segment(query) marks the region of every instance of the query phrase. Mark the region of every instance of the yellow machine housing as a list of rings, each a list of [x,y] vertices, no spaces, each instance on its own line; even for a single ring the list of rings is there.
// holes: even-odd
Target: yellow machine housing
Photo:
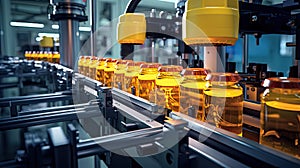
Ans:
[[[144,44],[145,38],[146,40],[146,22],[145,15],[141,13],[127,13],[123,15],[122,14],[119,18],[118,29],[118,36],[117,36],[119,44]]]
[[[188,0],[187,3],[183,21],[183,41],[188,45],[234,45],[238,38],[239,28],[239,19],[238,0]]]
[[[54,46],[53,37],[49,37],[43,36],[42,40],[40,42],[40,46],[43,47],[53,47]]]

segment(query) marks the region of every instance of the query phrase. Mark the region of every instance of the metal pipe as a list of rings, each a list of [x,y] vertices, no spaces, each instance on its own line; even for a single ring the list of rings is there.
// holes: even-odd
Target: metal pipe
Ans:
[[[52,10],[49,14],[50,20],[54,20],[59,22],[60,32],[60,52],[61,56],[60,63],[70,68],[73,68],[77,59],[79,52],[79,41],[80,43],[79,34],[79,22],[81,21],[85,21],[87,20],[87,16],[85,14],[86,1],[80,0],[50,0],[50,4],[52,5]]]
[[[83,111],[70,110],[70,112],[61,112],[50,114],[52,113],[41,113],[36,115],[15,117],[6,119],[5,121],[0,121],[0,129],[1,131],[6,130],[10,130],[18,128],[24,128],[32,126],[54,123],[60,122],[69,121],[87,118],[96,117],[101,115],[101,113],[99,113],[99,110],[93,110],[87,111],[83,110]]]
[[[151,47],[151,60],[153,64],[155,61],[155,41],[153,38],[151,41],[152,46]]]
[[[225,72],[225,65],[226,61],[225,54],[225,47],[221,46],[207,46],[205,47],[204,48],[204,68],[210,69],[213,72]]]
[[[297,28],[296,33],[296,51],[295,60],[300,60],[300,28]],[[298,61],[298,77],[300,77],[300,61]]]
[[[61,20],[59,21],[60,33],[60,44],[61,64],[66,66],[70,68],[73,68],[75,63],[75,60],[77,60],[79,52],[79,41],[80,43],[79,36],[79,21],[75,20]]]
[[[97,7],[97,1],[95,0],[90,0],[90,22],[91,30],[90,34],[91,44],[91,54],[92,56],[96,56],[97,50],[96,46],[95,48],[96,40],[94,34],[95,30],[96,32],[97,27],[96,23]]]
[[[142,0],[131,0],[128,4],[126,8],[125,13],[134,13],[137,6],[141,1]]]
[[[248,60],[248,36],[246,33],[243,37],[243,52],[242,63],[243,73],[247,73],[246,70],[247,72]]]
[[[154,128],[147,128],[145,129],[128,132],[110,135],[109,135],[102,137],[87,140],[79,143],[77,146],[78,154],[77,152],[78,158],[82,158],[94,155],[108,151],[113,151],[119,149],[130,148],[128,147],[138,146],[139,144],[143,144],[161,140],[163,136],[162,132],[163,133],[166,134],[166,131],[163,132],[163,129],[159,128],[160,129]]]

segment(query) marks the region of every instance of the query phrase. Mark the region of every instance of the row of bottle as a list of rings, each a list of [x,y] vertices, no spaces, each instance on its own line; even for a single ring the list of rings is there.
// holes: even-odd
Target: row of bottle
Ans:
[[[185,113],[202,121],[206,121],[220,127],[240,135],[242,134],[242,127],[243,95],[242,88],[238,85],[239,77],[237,74],[210,74],[210,84],[207,86],[207,79],[208,70],[199,68],[190,68],[183,70],[182,66],[163,66],[157,63],[136,62],[129,60],[117,60],[109,58],[85,57],[80,57],[78,64],[78,72],[102,82],[106,86],[111,87],[115,87],[143,98],[173,111]],[[180,73],[183,72],[183,77]],[[211,86],[216,85],[216,87]]]
[[[85,57],[81,57],[78,63],[79,72],[85,75],[100,81],[107,86],[115,87],[134,94],[159,105],[172,110],[187,114],[199,120],[204,121],[242,136],[243,110],[243,90],[239,83],[240,78],[238,74],[226,73],[209,73],[209,70],[198,68],[188,68],[183,70],[181,66],[163,66],[156,63],[134,62],[130,60],[116,60],[109,58]],[[267,89],[261,96],[261,114],[260,143],[296,156],[300,158],[300,146],[299,142],[300,134],[300,80],[291,78],[269,78],[264,84]]]
[[[60,61],[60,53],[56,51],[53,52],[49,51],[25,51],[25,54],[24,55],[27,60],[34,60],[41,61],[45,61],[53,63],[58,63],[59,65]]]

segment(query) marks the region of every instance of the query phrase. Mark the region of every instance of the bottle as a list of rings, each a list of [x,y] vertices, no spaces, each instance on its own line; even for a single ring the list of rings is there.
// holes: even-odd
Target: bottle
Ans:
[[[98,58],[98,64],[96,70],[96,80],[102,82],[100,83],[104,83],[104,66],[106,62],[106,59],[108,58]]]
[[[267,87],[261,96],[261,112],[260,121],[261,125],[260,130],[260,143],[267,146],[284,152],[300,158],[300,143],[299,145],[300,134],[300,79],[296,78],[286,78],[283,77],[279,78],[271,78],[264,80],[263,85]]]
[[[42,61],[43,60],[45,56],[44,51],[40,51],[38,55],[37,54],[37,59],[38,61]]]
[[[92,56],[85,56],[85,58],[83,62],[83,67],[82,65],[83,69],[83,74],[82,72],[83,75],[88,77],[89,75],[89,65],[91,57]]]
[[[39,61],[40,61],[43,53],[43,51],[39,51],[36,57],[36,60]]]
[[[223,129],[227,130],[236,134],[242,137],[242,125],[243,121],[242,117],[243,111],[243,91],[242,87],[238,83],[241,77],[237,74],[231,73],[214,73],[208,75],[207,78],[209,81],[204,91],[204,121]]]
[[[128,62],[127,65],[124,79],[125,89],[126,92],[133,94],[137,96],[139,95],[138,90],[138,77],[140,69],[140,65],[146,62]]]
[[[85,56],[80,56],[78,60],[78,72],[79,74],[83,74],[83,65],[85,60]]]
[[[160,66],[158,70],[158,74],[156,78],[156,85],[155,89],[156,95],[155,103],[158,105],[176,112],[179,112],[179,108],[180,104],[179,100],[180,92],[180,83],[182,79],[181,75],[180,74],[182,70],[182,66]],[[166,112],[165,115],[167,115]]]
[[[39,52],[35,51],[33,51],[31,55],[32,60],[37,60],[37,59]]]
[[[47,60],[49,53],[48,51],[45,51],[43,52],[42,61],[47,61]]]
[[[91,79],[95,79],[96,75],[96,69],[98,62],[98,58],[96,56],[92,56],[89,63],[89,71],[88,75]]]
[[[31,57],[31,53],[32,55],[31,51],[25,51],[25,54],[24,55],[27,60],[31,60],[32,58]]]
[[[104,82],[105,86],[110,87],[114,86],[113,85],[113,81],[115,66],[117,61],[116,59],[108,58],[105,63],[104,68]]]
[[[196,118],[199,120],[203,121],[204,116],[203,115],[203,102],[204,104],[203,98],[204,100],[203,90],[205,89],[206,81],[206,77],[209,72],[208,70],[201,68],[188,68],[183,71],[183,80],[180,84],[180,112],[185,113],[183,114],[188,114],[192,117]],[[188,109],[192,106],[195,110],[195,114],[188,113]]]
[[[156,77],[158,73],[158,68],[163,65],[156,63],[145,63],[140,66],[140,71],[138,77],[138,87],[139,97],[143,98],[153,103],[155,103],[155,93]]]
[[[53,61],[52,59],[53,57],[53,53],[51,51],[49,52],[48,53],[47,61],[50,63],[54,62]]]
[[[127,64],[129,62],[133,60],[118,60],[116,63],[115,69],[114,80],[114,85],[113,85],[114,87],[119,89],[124,90],[125,86],[124,85],[124,78],[126,70]]]
[[[60,62],[60,56],[59,52],[55,51],[54,50],[52,58],[52,62],[55,63],[59,64]]]

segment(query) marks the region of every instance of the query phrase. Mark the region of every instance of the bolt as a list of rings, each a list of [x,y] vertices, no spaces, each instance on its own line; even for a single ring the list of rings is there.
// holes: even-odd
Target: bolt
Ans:
[[[252,18],[252,22],[256,22],[258,19],[259,18],[255,15],[253,15]]]

